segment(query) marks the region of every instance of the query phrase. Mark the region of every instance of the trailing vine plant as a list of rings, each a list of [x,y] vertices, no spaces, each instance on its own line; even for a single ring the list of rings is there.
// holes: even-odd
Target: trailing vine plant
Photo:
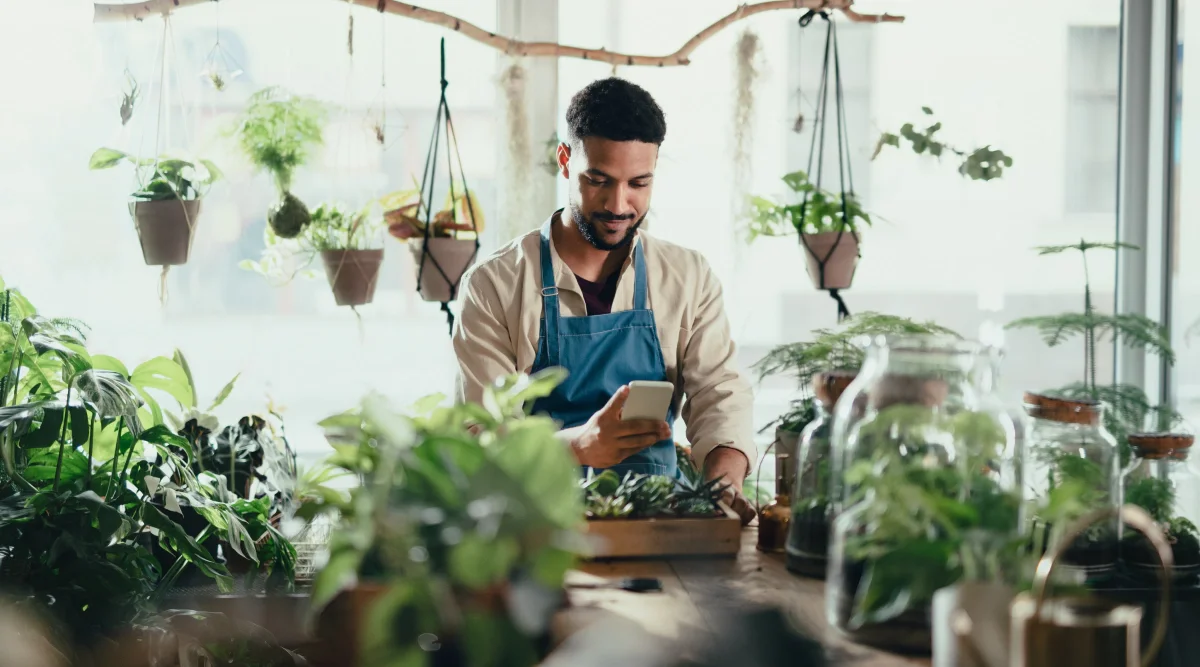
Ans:
[[[921,155],[926,154],[938,158],[947,153],[955,155],[960,159],[958,173],[970,179],[987,181],[999,178],[1003,175],[1004,169],[1012,166],[1012,157],[989,145],[968,150],[957,148],[943,141],[936,135],[943,127],[941,122],[935,120],[923,129],[917,129],[914,123],[905,123],[897,133],[885,132],[880,135],[872,157],[872,161],[888,146],[900,148],[902,141],[909,143],[914,153]],[[923,114],[932,117],[934,113],[930,107],[922,107]]]

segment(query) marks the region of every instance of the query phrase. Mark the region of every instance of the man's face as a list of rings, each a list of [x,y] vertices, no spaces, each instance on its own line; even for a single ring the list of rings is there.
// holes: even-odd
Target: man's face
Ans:
[[[590,137],[578,142],[576,150],[563,143],[558,150],[559,164],[563,175],[569,182],[569,210],[573,220],[586,240],[599,250],[615,250],[629,244],[648,211],[658,150],[658,145],[636,141],[614,141],[602,138]]]

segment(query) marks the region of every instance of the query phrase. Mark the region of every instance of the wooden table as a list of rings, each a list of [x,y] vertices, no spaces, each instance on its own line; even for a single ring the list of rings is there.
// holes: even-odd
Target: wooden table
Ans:
[[[744,530],[741,551],[736,558],[684,558],[657,560],[634,560],[585,563],[580,570],[568,574],[568,585],[631,577],[658,577],[663,583],[662,593],[637,593],[608,589],[572,589],[570,593],[572,608],[558,616],[556,633],[559,637],[572,635],[598,622],[625,623],[632,628],[636,626],[657,638],[680,641],[685,645],[695,638],[712,635],[737,605],[762,604],[785,609],[806,632],[837,652],[837,663],[859,667],[895,667],[930,664],[929,660],[903,657],[851,644],[828,626],[824,611],[824,582],[796,576],[786,569],[782,555],[765,554],[754,548],[758,530],[752,527]],[[546,665],[558,665],[552,659]]]

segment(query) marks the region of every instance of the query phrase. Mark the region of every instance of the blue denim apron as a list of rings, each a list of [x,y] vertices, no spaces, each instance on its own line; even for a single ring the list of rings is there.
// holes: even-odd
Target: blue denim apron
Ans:
[[[632,250],[635,273],[634,301],[632,310],[580,317],[562,317],[551,255],[551,222],[547,221],[541,230],[541,280],[544,311],[533,372],[556,366],[565,368],[570,375],[550,396],[535,401],[532,412],[547,415],[561,422],[565,429],[581,425],[604,406],[621,386],[636,380],[667,381],[666,369],[652,311],[647,308],[647,274],[640,242],[636,242]],[[612,469],[622,476],[628,471],[645,474],[676,476],[677,466],[673,436],[630,456]],[[674,413],[673,406],[666,420],[673,429]]]

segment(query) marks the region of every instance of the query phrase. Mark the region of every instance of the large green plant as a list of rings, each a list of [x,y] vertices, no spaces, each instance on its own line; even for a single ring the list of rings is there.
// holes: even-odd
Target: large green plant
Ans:
[[[1049,347],[1056,347],[1077,338],[1083,342],[1082,381],[1051,391],[1067,398],[1096,400],[1106,403],[1105,426],[1116,438],[1121,449],[1122,463],[1128,460],[1127,434],[1141,431],[1151,425],[1158,430],[1168,430],[1181,418],[1170,406],[1154,404],[1140,387],[1128,384],[1098,382],[1097,374],[1096,345],[1105,340],[1116,340],[1125,346],[1157,355],[1169,364],[1174,362],[1174,355],[1166,328],[1146,316],[1128,313],[1104,313],[1097,311],[1093,299],[1087,260],[1089,252],[1097,250],[1137,250],[1137,246],[1116,242],[1093,242],[1082,240],[1077,244],[1037,247],[1038,254],[1043,256],[1075,251],[1080,253],[1084,275],[1083,294],[1083,311],[1022,318],[1007,324],[1008,328],[1036,329]]]
[[[856,196],[847,192],[844,198],[840,194],[819,188],[809,181],[808,175],[801,170],[785,175],[782,179],[791,191],[791,200],[800,200],[793,203],[787,203],[760,196],[751,196],[750,201],[750,215],[747,224],[748,241],[752,241],[761,236],[785,236],[799,233],[809,234],[844,231],[848,234],[858,232],[861,226],[871,226],[871,217],[862,208]]]
[[[234,132],[241,149],[252,163],[272,176],[280,195],[280,201],[268,212],[268,222],[278,235],[284,238],[295,238],[310,221],[309,211],[300,199],[291,193],[294,172],[311,158],[313,151],[323,143],[323,133],[327,115],[327,108],[318,101],[285,93],[279,88],[271,87],[259,91],[251,97]]]
[[[931,120],[931,124],[919,130],[913,123],[905,123],[897,133],[884,132],[879,137],[872,159],[876,159],[886,146],[900,148],[902,140],[908,142],[914,153],[920,155],[926,154],[939,159],[944,154],[954,154],[960,161],[958,169],[959,174],[970,179],[987,181],[1002,177],[1004,169],[1012,166],[1012,157],[999,150],[987,145],[967,151],[955,147],[943,141],[936,135],[943,127],[941,122]],[[923,114],[931,117],[935,113],[928,107],[922,107]]]
[[[176,447],[187,455],[188,442],[162,425],[162,411],[152,392],[162,392],[189,403],[192,394],[180,367],[165,357],[153,358],[129,372],[117,359],[87,352],[83,326],[74,320],[43,318],[20,292],[0,286],[0,397],[0,565],[7,586],[29,604],[47,607],[70,641],[86,645],[153,611],[152,596],[165,575],[153,551],[156,547],[197,568],[226,587],[229,583],[228,571],[207,552],[171,515],[177,509],[172,490],[147,480],[170,476],[163,470],[187,469],[186,459],[171,450]],[[163,454],[161,465],[147,460],[147,450]]]
[[[313,608],[318,611],[342,590],[361,581],[382,583],[387,588],[370,612],[363,659],[370,664],[427,665],[432,658],[416,641],[424,632],[437,636],[446,651],[459,650],[466,665],[532,665],[538,660],[532,635],[545,629],[518,625],[505,607],[471,602],[494,595],[518,597],[535,606],[557,603],[566,572],[575,561],[584,511],[578,480],[578,466],[556,435],[557,425],[548,418],[526,416],[525,405],[550,393],[564,375],[556,369],[530,377],[513,376],[486,390],[482,403],[442,406],[442,396],[426,398],[407,412],[394,411],[380,396],[368,397],[359,409],[322,421],[336,450],[330,462],[363,480],[347,499],[321,493],[303,508],[304,517],[334,510],[341,518],[330,540],[330,559],[313,584]]]
[[[135,168],[140,188],[131,195],[134,199],[143,201],[188,200],[200,199],[212,184],[221,178],[221,172],[211,161],[204,159],[192,161],[166,156],[155,158],[139,158],[111,148],[100,148],[90,157],[89,168],[93,170],[101,170],[114,167],[128,160]]]

